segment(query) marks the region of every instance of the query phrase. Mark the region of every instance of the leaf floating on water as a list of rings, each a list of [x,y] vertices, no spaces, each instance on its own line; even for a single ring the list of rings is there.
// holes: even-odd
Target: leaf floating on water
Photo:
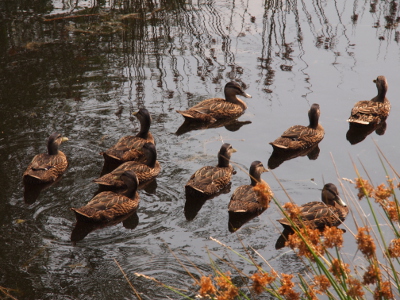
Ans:
[[[21,224],[25,222],[26,222],[26,220],[20,219],[16,219],[15,222],[17,224]]]
[[[78,264],[71,264],[67,266],[71,268],[71,269],[82,268],[86,268],[87,266],[81,263],[76,263]]]

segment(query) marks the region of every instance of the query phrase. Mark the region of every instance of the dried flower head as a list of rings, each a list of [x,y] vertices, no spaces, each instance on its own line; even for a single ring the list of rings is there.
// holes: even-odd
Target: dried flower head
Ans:
[[[230,274],[230,272],[226,272],[224,275],[218,276],[214,278],[216,284],[220,289],[225,290],[229,289],[232,285]]]
[[[389,281],[384,281],[386,282],[382,282],[379,286],[378,285],[374,292],[374,300],[389,299],[394,299],[393,292],[392,294],[390,283]]]
[[[376,282],[381,280],[381,273],[379,268],[375,265],[371,264],[372,265],[369,265],[366,272],[364,273],[363,278],[363,284],[367,285],[368,284],[373,284]]]
[[[312,286],[313,290],[317,291],[316,292],[321,294],[325,292],[331,285],[331,284],[328,278],[324,275],[315,275],[314,278],[314,283]]]
[[[399,221],[399,215],[400,213],[399,208],[396,203],[395,201],[388,201],[385,207],[383,207],[386,211],[388,215],[389,218],[393,221]]]
[[[341,262],[339,259],[333,259],[332,262],[331,266],[329,270],[337,279],[339,279],[343,276],[348,277],[346,276],[350,273],[349,264]]]
[[[214,294],[216,293],[216,289],[212,282],[211,278],[210,277],[202,276],[201,279],[200,285],[200,289],[199,294],[203,297],[209,296]]]
[[[229,288],[220,293],[221,294],[216,297],[217,300],[234,300],[238,294],[238,288],[232,284]]]
[[[297,205],[290,202],[286,202],[282,207],[286,210],[287,215],[288,213],[289,218],[294,219],[292,220],[297,220],[299,216],[301,211],[299,207]]]
[[[267,273],[263,273],[257,272],[251,276],[251,280],[253,281],[252,287],[256,294],[261,294],[263,291],[265,286],[268,284],[272,283],[276,278],[276,273],[272,273],[271,275]]]
[[[356,236],[356,241],[358,245],[358,249],[367,257],[365,258],[371,258],[374,256],[376,247],[374,242],[372,238],[369,234],[369,228],[365,227],[360,227]]]
[[[391,257],[400,257],[400,240],[398,237],[397,239],[393,239],[390,244],[388,248],[388,252]]]
[[[261,204],[264,209],[268,208],[270,202],[273,196],[273,193],[269,186],[265,181],[261,181],[254,186],[253,189],[256,193],[256,194],[260,196]]]
[[[364,196],[365,196],[369,197],[373,189],[372,185],[367,181],[369,180],[365,180],[360,177],[355,179],[356,188],[360,189],[359,190],[358,197],[360,201]]]
[[[299,232],[296,232],[290,235],[287,240],[285,245],[293,249],[293,250],[298,249],[298,256],[304,256],[312,260],[315,260],[312,250],[316,254],[320,256],[325,253],[325,247],[321,244],[320,235],[320,231],[317,229],[313,229],[309,227],[303,226],[305,227],[299,228]]]
[[[326,248],[331,248],[336,247],[340,248],[343,244],[343,231],[340,229],[336,227],[325,227],[324,232],[323,230],[323,235],[325,238],[324,243],[323,243]]]
[[[358,297],[362,297],[364,294],[364,290],[363,292],[362,286],[359,280],[355,278],[348,278],[346,281],[348,286],[347,295],[354,298]]]
[[[293,288],[295,284],[291,281],[294,275],[290,274],[283,274],[282,272],[281,286],[278,290],[278,293],[283,296],[288,300],[296,300],[300,299],[300,295],[299,293],[294,291]]]
[[[382,183],[382,184],[377,187],[373,192],[372,195],[376,202],[381,203],[382,201],[386,201],[392,194],[392,190],[391,190],[388,188],[386,188],[385,184]]]

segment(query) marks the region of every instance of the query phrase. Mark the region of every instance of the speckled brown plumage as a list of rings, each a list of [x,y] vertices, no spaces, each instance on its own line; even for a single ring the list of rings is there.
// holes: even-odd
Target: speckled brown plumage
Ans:
[[[273,194],[267,183],[261,179],[261,174],[268,171],[263,165],[260,161],[255,161],[251,164],[249,172],[251,183],[250,185],[244,185],[240,186],[236,189],[231,197],[228,207],[228,212],[241,213],[252,213],[264,211],[268,206]]]
[[[230,82],[225,85],[224,91],[225,95],[225,99],[221,98],[213,98],[201,101],[201,102],[185,111],[181,111],[177,110],[186,120],[194,121],[203,122],[207,123],[214,122],[219,119],[234,118],[239,117],[243,113],[247,106],[241,99],[237,98],[237,94],[247,98],[251,97],[249,94],[245,93],[241,86],[235,82]]]
[[[107,162],[118,163],[122,163],[127,161],[131,161],[140,159],[143,155],[141,149],[145,143],[149,142],[155,144],[154,138],[153,137],[149,130],[151,123],[151,117],[147,109],[141,109],[137,112],[133,114],[139,119],[141,126],[139,133],[135,136],[125,136],[119,139],[117,143],[104,152],[100,153],[104,156],[104,158]]]
[[[118,194],[111,191],[107,191],[100,193],[90,200],[85,206],[78,208],[71,208],[71,210],[75,212],[76,217],[78,221],[91,222],[108,222],[114,220],[114,219],[130,213],[137,209],[139,204],[139,196],[137,192],[138,183],[138,179],[133,171],[126,171],[121,176],[122,179],[128,187],[128,190],[123,194]]]
[[[120,188],[125,187],[125,183],[121,179],[117,178],[126,171],[133,170],[135,173],[139,181],[139,185],[154,178],[159,174],[161,170],[161,166],[157,160],[157,154],[155,145],[151,143],[145,143],[142,148],[146,159],[144,163],[142,163],[135,161],[129,161],[124,163],[111,172],[101,177],[94,180],[95,183],[102,185],[116,188]]]
[[[351,112],[351,116],[349,117],[348,122],[360,124],[367,125],[371,123],[380,123],[383,121],[385,121],[389,114],[391,106],[389,101],[386,97],[388,86],[385,76],[378,76],[375,81],[378,92],[377,96],[376,96],[370,100],[360,101],[355,104]]]
[[[334,184],[330,183],[324,185],[321,195],[322,202],[316,201],[307,203],[299,207],[300,211],[298,219],[291,219],[295,224],[300,227],[304,225],[314,228],[322,229],[326,226],[339,226],[345,219],[349,211],[347,206],[339,196],[338,190]],[[285,217],[277,221],[282,224],[286,228],[291,228],[291,224]]]
[[[273,146],[274,150],[283,150],[287,149],[294,150],[304,149],[312,146],[319,142],[323,139],[324,135],[324,129],[319,123],[320,110],[318,104],[313,104],[310,109],[308,113],[310,123],[309,126],[296,125],[291,127],[284,132],[280,137],[273,142],[269,143]]]
[[[232,153],[237,152],[230,144],[226,143],[222,145],[222,146],[218,154],[218,165],[214,167],[212,166],[207,166],[203,167],[195,172],[190,178],[185,187],[186,193],[200,193],[206,195],[212,195],[218,192],[226,186],[230,182],[232,174],[234,173],[233,167],[229,164],[230,158]]]
[[[39,184],[50,183],[56,181],[66,170],[68,166],[67,158],[63,152],[58,149],[59,145],[63,142],[68,140],[68,138],[64,137],[57,133],[53,133],[49,138],[47,143],[48,153],[44,153],[36,155],[28,166],[26,170],[23,175],[23,179],[24,183],[33,184]]]

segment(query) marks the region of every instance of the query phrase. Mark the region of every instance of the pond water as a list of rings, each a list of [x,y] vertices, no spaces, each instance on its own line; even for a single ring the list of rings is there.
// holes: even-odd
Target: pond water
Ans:
[[[247,274],[255,269],[210,239],[215,238],[236,250],[243,251],[241,242],[254,248],[279,272],[305,272],[304,265],[289,248],[274,250],[281,228],[275,220],[281,217],[279,210],[273,203],[265,213],[248,222],[234,234],[229,232],[227,206],[233,189],[249,182],[248,175],[239,168],[247,170],[253,160],[260,160],[266,165],[272,153],[271,142],[290,126],[297,124],[308,125],[307,112],[312,103],[319,103],[321,111],[320,123],[325,127],[325,137],[319,145],[320,151],[317,159],[311,160],[304,156],[287,161],[263,176],[281,203],[289,201],[284,190],[299,204],[320,199],[320,191],[326,182],[335,182],[346,202],[356,190],[342,178],[356,178],[353,162],[361,169],[363,163],[374,185],[385,181],[385,173],[377,152],[377,144],[394,167],[398,169],[400,112],[397,103],[400,62],[398,1],[293,1],[149,1],[145,4],[128,1],[121,7],[113,2],[81,1],[17,1],[0,3],[0,151],[2,192],[0,196],[0,286],[12,289],[10,293],[18,299],[134,299],[135,295],[115,262],[120,265],[143,299],[178,299],[177,295],[151,281],[133,275],[138,272],[184,290],[193,297],[198,289],[172,251],[193,274],[212,274],[207,248],[220,257],[229,258]],[[122,223],[92,231],[74,244],[70,240],[76,219],[70,208],[84,205],[98,191],[93,179],[99,176],[103,166],[103,158],[99,153],[112,145],[121,137],[139,131],[138,121],[130,114],[142,107],[147,108],[153,117],[151,131],[155,137],[162,170],[156,181],[140,193],[141,202],[137,214]],[[253,98],[245,99],[248,108],[238,120],[251,122],[233,130],[225,127],[195,130],[176,135],[184,119],[174,110],[183,110],[209,97],[222,97],[225,84],[232,80],[238,81]],[[231,143],[238,151],[231,156],[238,172],[233,176],[231,191],[207,201],[189,222],[184,214],[185,198],[184,185],[192,173],[203,166],[217,164],[216,156],[222,142]],[[69,159],[69,168],[60,181],[42,192],[32,204],[25,203],[22,174],[34,155],[45,151],[48,136],[56,130],[70,139],[60,147]],[[351,145],[346,139],[350,111],[356,101],[372,99],[377,92],[373,81],[379,75],[385,75],[389,84],[387,97],[393,105],[384,135],[370,134],[361,142]],[[357,249],[349,230],[345,235],[344,253],[351,262]],[[356,227],[350,215],[346,223],[353,233]],[[366,204],[361,202],[367,218],[371,217]]]

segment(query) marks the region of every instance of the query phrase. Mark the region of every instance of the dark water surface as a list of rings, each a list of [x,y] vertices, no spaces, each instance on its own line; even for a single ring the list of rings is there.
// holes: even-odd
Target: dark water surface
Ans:
[[[397,169],[400,143],[398,136],[400,81],[399,13],[398,2],[320,1],[281,2],[275,1],[149,1],[146,5],[126,0],[123,8],[107,2],[99,8],[94,1],[27,1],[19,0],[0,3],[0,156],[1,166],[0,225],[0,286],[10,288],[17,299],[134,299],[134,295],[114,260],[118,261],[143,299],[178,299],[177,295],[146,279],[136,277],[133,273],[141,273],[190,292],[185,293],[194,297],[197,288],[170,250],[179,256],[190,271],[197,275],[212,273],[205,246],[224,258],[230,257],[238,267],[249,273],[255,269],[208,238],[213,237],[237,250],[243,249],[239,239],[256,249],[279,272],[304,272],[304,266],[288,248],[276,251],[274,246],[280,230],[275,220],[281,217],[274,203],[265,213],[249,221],[235,234],[229,233],[227,207],[231,193],[206,201],[192,221],[187,221],[184,212],[185,199],[184,186],[191,174],[203,165],[216,165],[216,156],[222,142],[230,142],[238,151],[232,155],[232,161],[247,170],[254,159],[266,163],[273,152],[270,143],[292,124],[308,124],[307,111],[313,102],[321,106],[321,122],[325,129],[325,137],[319,145],[320,151],[317,160],[300,157],[285,162],[271,172],[263,175],[280,202],[287,202],[287,197],[273,174],[278,178],[292,198],[299,204],[319,199],[324,182],[338,183],[341,178],[355,178],[352,160],[361,168],[361,160],[375,185],[386,180],[374,140]],[[102,171],[103,157],[98,154],[113,144],[121,137],[139,131],[138,123],[130,114],[145,106],[154,118],[151,130],[156,139],[159,160],[163,169],[156,182],[140,193],[141,201],[137,214],[118,224],[93,231],[75,245],[70,241],[76,218],[68,208],[84,205],[98,189],[92,182]],[[203,129],[175,135],[184,119],[174,111],[185,109],[206,98],[223,95],[223,87],[230,79],[240,82],[253,97],[246,100],[248,108],[239,120],[252,122],[232,131],[225,128]],[[47,138],[55,130],[71,139],[60,147],[70,161],[69,169],[58,183],[41,192],[37,200],[28,205],[23,198],[22,173],[34,155],[44,151]],[[389,85],[387,96],[393,105],[384,135],[371,134],[358,144],[352,145],[346,140],[347,122],[353,104],[359,100],[369,100],[377,94],[374,79],[379,75],[386,75]],[[348,229],[343,250],[350,263],[359,266],[355,253],[354,239]],[[249,182],[248,176],[239,170],[232,180],[232,192],[238,186]],[[354,188],[345,181],[339,191],[349,203]],[[350,216],[346,223],[352,232],[356,229]],[[370,218],[369,208],[361,201],[366,218]],[[198,266],[198,271],[189,263],[185,256]]]

